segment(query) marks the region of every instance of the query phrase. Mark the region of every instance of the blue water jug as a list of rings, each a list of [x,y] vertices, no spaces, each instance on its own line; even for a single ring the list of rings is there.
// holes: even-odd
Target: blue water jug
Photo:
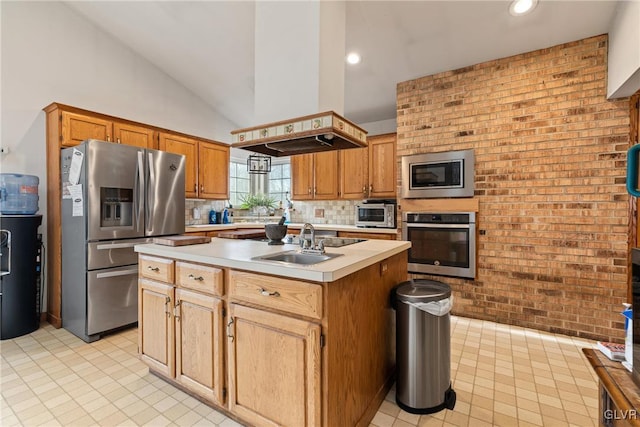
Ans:
[[[209,215],[209,224],[216,224],[217,222],[217,218],[216,211],[214,210],[210,210]]]
[[[224,224],[228,224],[230,223],[229,218],[229,213],[227,208],[224,208],[222,215],[222,223]]]

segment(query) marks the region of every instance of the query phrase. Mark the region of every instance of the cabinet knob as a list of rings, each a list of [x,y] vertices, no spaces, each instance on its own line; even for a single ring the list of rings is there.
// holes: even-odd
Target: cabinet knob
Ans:
[[[203,192],[204,192],[204,187],[202,184],[200,187],[200,191]]]
[[[362,190],[363,194],[366,194],[366,186],[367,185],[363,186]]]
[[[275,291],[274,292],[270,292],[266,290],[263,288],[261,288],[261,294],[264,296],[271,296],[278,297],[280,296],[279,292]]]
[[[111,140],[110,135],[107,135],[106,138],[107,142],[111,142]]]
[[[120,138],[117,138],[117,143],[120,144],[121,144]]]
[[[311,187],[308,187],[308,194],[311,194]]]
[[[194,192],[197,192],[197,184],[194,184]]]

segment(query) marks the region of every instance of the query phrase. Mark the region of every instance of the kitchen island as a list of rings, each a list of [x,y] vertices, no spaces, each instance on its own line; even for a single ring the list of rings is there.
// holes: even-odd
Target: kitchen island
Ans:
[[[264,242],[214,238],[211,243],[179,247],[151,244],[135,246],[139,255],[139,355],[152,372],[246,424],[261,426],[335,426],[368,425],[392,384],[395,365],[394,313],[388,300],[392,288],[407,279],[407,250],[411,245],[406,241],[370,240],[336,248],[328,248],[325,252],[340,255],[320,263],[306,266],[254,259],[279,252],[298,250],[294,245],[269,246]]]

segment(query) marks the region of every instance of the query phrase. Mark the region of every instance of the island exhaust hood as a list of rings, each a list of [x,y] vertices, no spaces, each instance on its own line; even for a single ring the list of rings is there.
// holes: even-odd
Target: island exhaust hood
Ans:
[[[277,157],[354,148],[367,147],[366,134],[365,130],[332,111],[311,115],[232,131],[232,147]]]

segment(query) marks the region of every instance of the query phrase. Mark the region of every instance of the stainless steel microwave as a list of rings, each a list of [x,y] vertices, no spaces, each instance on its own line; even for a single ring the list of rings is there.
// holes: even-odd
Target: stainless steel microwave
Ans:
[[[474,167],[475,159],[474,150],[466,150],[419,154],[402,157],[402,188],[401,193],[403,198],[438,198],[461,197],[474,197]]]
[[[356,206],[355,215],[355,224],[357,227],[380,228],[396,228],[396,218],[397,208],[395,203],[365,203]]]

